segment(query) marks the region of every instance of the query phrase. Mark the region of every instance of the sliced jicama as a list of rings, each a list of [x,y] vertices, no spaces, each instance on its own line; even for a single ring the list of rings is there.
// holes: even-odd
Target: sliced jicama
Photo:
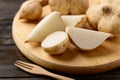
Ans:
[[[50,34],[45,38],[41,44],[41,47],[47,52],[51,54],[58,54],[62,53],[67,49],[69,42],[69,38],[66,32],[62,31],[56,31],[58,32],[54,32]]]
[[[78,28],[71,27],[67,27],[66,30],[66,31],[76,46],[82,50],[90,50],[94,49],[102,44],[108,37],[112,36],[112,34],[103,32],[95,31],[86,29]]]
[[[60,13],[55,11],[56,12],[53,12],[46,17],[37,24],[36,26],[28,36],[26,42],[29,41],[31,41],[42,42],[45,37],[51,33],[57,31],[64,31],[65,29],[65,25],[63,21],[62,20]]]
[[[80,27],[84,27],[84,25],[85,25],[87,21],[87,17],[84,15],[63,15],[62,17],[63,21],[66,25],[67,26],[71,26]]]

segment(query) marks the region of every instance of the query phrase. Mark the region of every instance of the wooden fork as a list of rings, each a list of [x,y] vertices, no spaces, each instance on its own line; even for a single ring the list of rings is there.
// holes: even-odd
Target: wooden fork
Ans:
[[[39,66],[34,64],[28,63],[21,61],[17,60],[14,64],[15,65],[21,69],[30,73],[35,74],[42,75],[46,75],[54,78],[58,80],[74,80],[74,79],[60,75],[52,73]]]

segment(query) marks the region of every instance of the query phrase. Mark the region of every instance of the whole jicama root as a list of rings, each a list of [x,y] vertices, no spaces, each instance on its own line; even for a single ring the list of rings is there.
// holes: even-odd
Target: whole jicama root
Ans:
[[[120,5],[120,0],[101,0],[100,3],[92,6],[87,10],[86,15],[88,19],[89,24],[94,28],[92,29],[100,30],[98,31],[108,32],[114,34],[120,33],[120,8],[119,3]]]
[[[20,11],[19,9],[20,13],[20,19],[31,20],[37,20],[41,18],[42,10],[42,6],[39,0],[28,0],[24,2],[21,6]]]
[[[73,15],[84,14],[88,8],[89,4],[88,6],[88,0],[49,0],[50,7],[52,11],[57,11],[61,12],[61,14],[65,15],[69,14]]]

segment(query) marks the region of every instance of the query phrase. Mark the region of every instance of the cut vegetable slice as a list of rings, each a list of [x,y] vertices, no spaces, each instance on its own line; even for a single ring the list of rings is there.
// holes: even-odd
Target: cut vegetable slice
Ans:
[[[27,41],[31,41],[42,42],[45,37],[51,33],[57,31],[64,31],[65,29],[65,25],[61,18],[61,16],[59,12],[53,12],[50,14],[37,24],[36,26],[28,36],[27,39]]]
[[[112,34],[108,33],[95,31],[86,29],[78,28],[71,27],[67,27],[66,30],[66,31],[69,35],[72,40],[76,46],[82,50],[90,50],[94,49],[102,44],[108,37],[112,36]]]
[[[54,32],[49,35],[45,38],[41,44],[41,47],[47,52],[51,54],[58,54],[62,53],[67,49],[69,41],[69,38],[66,32],[60,31],[56,31],[58,32]]]
[[[66,25],[67,26],[71,26],[80,27],[84,27],[84,25],[85,25],[87,21],[87,17],[84,15],[65,15],[63,16],[62,17],[63,21]]]

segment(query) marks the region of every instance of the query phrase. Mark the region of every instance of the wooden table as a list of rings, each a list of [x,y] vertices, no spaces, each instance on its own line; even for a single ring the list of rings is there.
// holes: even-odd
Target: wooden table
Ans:
[[[25,72],[13,65],[13,64],[15,61],[16,60],[20,60],[29,62],[33,63],[29,60],[24,56],[22,54],[16,46],[13,40],[11,32],[12,31],[11,29],[12,27],[12,23],[14,16],[18,10],[22,2],[26,0],[0,0],[0,79],[3,80],[53,80],[52,78],[45,76],[41,76],[43,75],[39,76],[30,74]],[[55,74],[59,74],[71,77],[77,80],[119,80],[120,78],[120,70],[119,68],[108,72],[98,74],[86,75],[74,75],[62,73],[57,72],[53,71],[51,72],[57,73]],[[50,71],[52,70],[48,70]]]

